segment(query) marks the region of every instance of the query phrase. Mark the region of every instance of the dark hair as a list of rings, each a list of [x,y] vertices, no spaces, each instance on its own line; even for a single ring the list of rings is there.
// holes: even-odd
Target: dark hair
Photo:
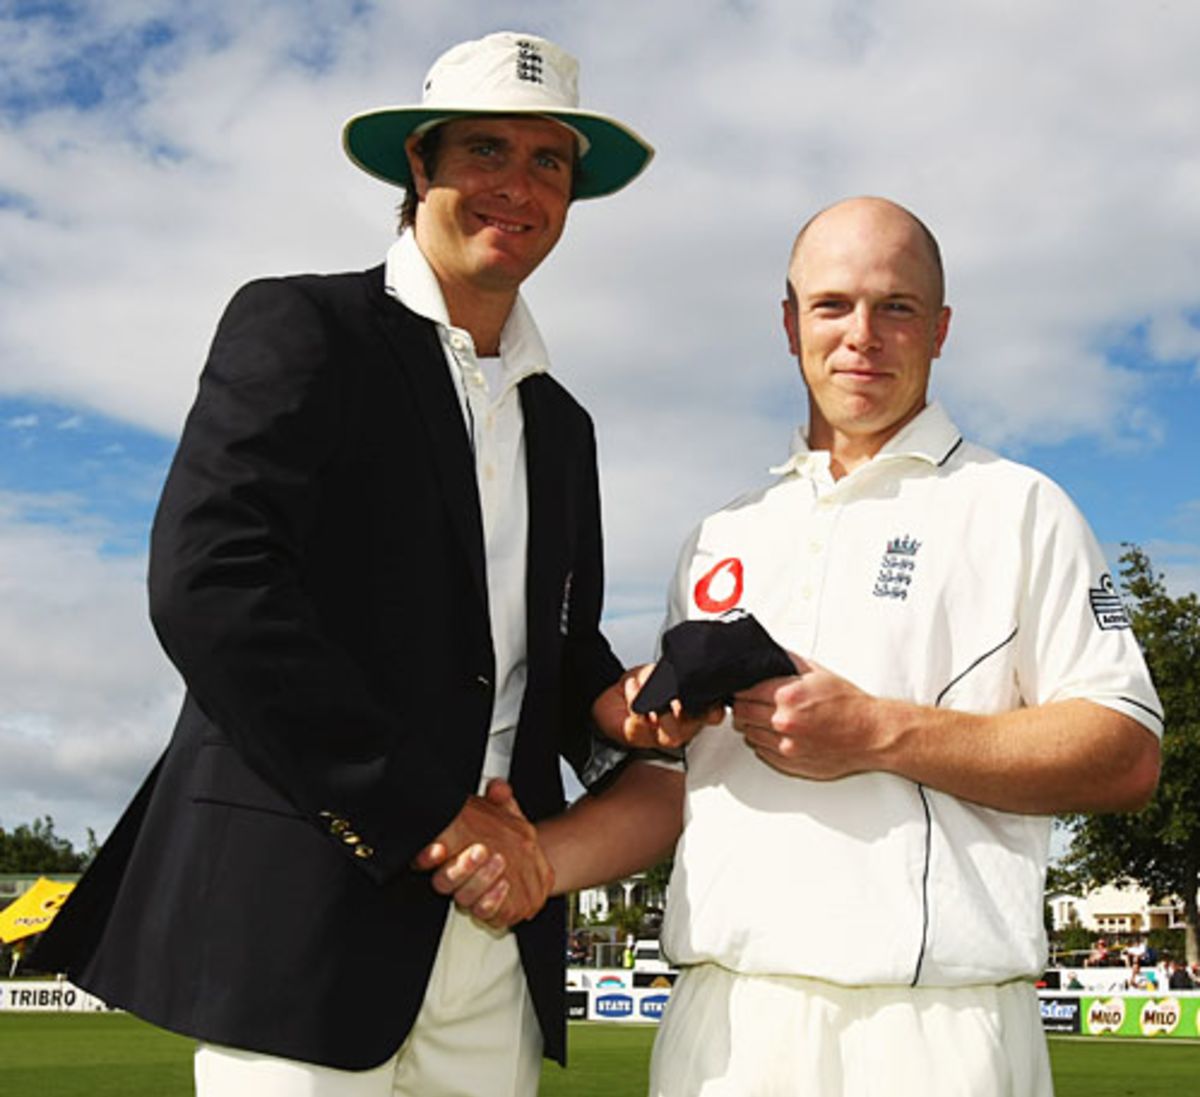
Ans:
[[[441,145],[442,129],[440,124],[426,131],[420,136],[415,145],[415,152],[420,159],[427,178],[432,178],[435,173]],[[414,224],[418,202],[415,181],[405,190],[405,194],[398,210],[398,232],[402,232]]]
[[[441,147],[443,125],[439,124],[424,132],[415,144],[414,149],[421,162],[426,178],[432,179],[436,173]],[[405,191],[405,195],[398,209],[398,232],[401,233],[415,224],[416,213],[419,200],[414,181]],[[577,141],[574,146],[571,168],[571,185],[570,200],[575,199],[584,174]]]

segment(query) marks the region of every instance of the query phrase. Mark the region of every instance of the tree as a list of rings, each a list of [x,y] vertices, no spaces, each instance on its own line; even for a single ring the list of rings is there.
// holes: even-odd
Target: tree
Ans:
[[[1154,572],[1149,558],[1138,546],[1126,544],[1120,558],[1122,586],[1129,615],[1163,704],[1165,720],[1162,772],[1159,786],[1150,805],[1138,813],[1070,817],[1074,837],[1065,864],[1079,879],[1092,884],[1123,881],[1136,883],[1150,892],[1153,900],[1160,901],[1173,896],[1182,899],[1185,925],[1184,942],[1188,963],[1200,962],[1200,915],[1197,908],[1197,888],[1200,877],[1200,600],[1194,592],[1175,599],[1168,595],[1162,575]]]
[[[611,910],[608,922],[616,927],[619,935],[623,938],[630,936],[637,938],[641,935],[645,911],[640,905],[635,904],[617,907]]]
[[[645,871],[644,876],[647,887],[655,893],[666,894],[673,869],[673,855],[665,860],[651,867]]]
[[[87,851],[77,852],[69,841],[55,834],[53,819],[48,815],[28,825],[19,823],[11,833],[0,827],[0,873],[52,874],[81,872],[96,851],[95,837],[89,830],[89,843]]]

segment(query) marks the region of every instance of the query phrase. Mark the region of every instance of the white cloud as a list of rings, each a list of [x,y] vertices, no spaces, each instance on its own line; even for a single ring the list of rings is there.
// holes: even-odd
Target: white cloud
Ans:
[[[1194,541],[1173,541],[1153,539],[1141,546],[1148,556],[1156,573],[1162,576],[1168,592],[1172,597],[1181,597],[1189,593],[1200,594],[1200,538]],[[1184,531],[1200,529],[1200,501],[1194,501],[1179,508],[1179,528]]]
[[[69,498],[27,498],[0,493],[0,681],[0,825],[11,826],[40,814],[52,813],[61,834],[80,844],[88,825],[106,831],[166,741],[180,696],[176,678],[159,652],[145,614],[144,559],[108,558],[100,554],[104,528],[76,519],[79,501]]]
[[[1149,317],[1149,345],[1155,357],[1165,361],[1189,361],[1193,363],[1200,361],[1200,322],[1181,313],[1169,313],[1164,315],[1154,314]]]
[[[1200,561],[1193,551],[1186,560],[1167,560],[1163,569],[1165,585],[1169,594],[1174,598],[1179,598],[1187,595],[1200,593]]]
[[[1194,19],[1184,8],[1089,5],[1082,29],[1076,5],[954,6],[915,0],[900,6],[780,3],[700,5],[683,21],[675,4],[660,5],[614,34],[612,13],[580,6],[557,30],[584,58],[584,98],[631,119],[660,145],[659,161],[628,195],[577,210],[556,279],[543,276],[536,290],[558,321],[560,356],[591,364],[590,345],[603,349],[601,408],[626,401],[630,384],[646,384],[646,351],[655,357],[658,383],[682,403],[703,398],[733,362],[783,365],[774,312],[789,233],[812,208],[847,192],[885,192],[912,203],[944,238],[958,314],[941,385],[993,442],[1112,429],[1115,410],[1137,399],[1138,381],[1105,362],[1092,345],[1097,329],[1151,319],[1156,351],[1195,354],[1196,329],[1181,318],[1194,302],[1193,243],[1200,232],[1200,198],[1190,110],[1200,86],[1187,52]],[[168,432],[177,427],[221,301],[239,280],[267,271],[371,263],[386,245],[393,194],[346,166],[336,144],[340,122],[359,107],[413,96],[432,54],[454,38],[504,20],[463,4],[416,35],[400,4],[345,20],[338,5],[236,7],[218,3],[200,18],[175,3],[108,5],[82,41],[104,41],[135,18],[165,18],[180,29],[162,57],[123,79],[132,88],[111,112],[63,107],[27,117],[0,137],[5,188],[33,202],[36,217],[14,207],[0,217],[0,234],[16,272],[0,316],[12,384],[32,386]],[[44,79],[81,42],[34,42]],[[541,5],[517,5],[508,21],[559,22]],[[1015,400],[1033,383],[1042,399]],[[319,53],[322,65],[295,63]],[[777,384],[763,371],[758,388]]]

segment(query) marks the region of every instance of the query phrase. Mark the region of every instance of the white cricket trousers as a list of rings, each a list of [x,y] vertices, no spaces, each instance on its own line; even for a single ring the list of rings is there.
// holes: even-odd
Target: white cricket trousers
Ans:
[[[1035,989],[1027,982],[957,988],[845,987],[804,978],[738,975],[711,963],[687,968],[676,981],[652,1053],[650,1097],[1053,1097],[1047,1049]]]
[[[542,1059],[542,1037],[520,962],[514,934],[491,931],[451,906],[426,994],[412,1031],[395,1056],[375,1068],[363,1071],[346,1071],[209,1044],[199,1045],[194,1062],[197,1097],[536,1097]]]

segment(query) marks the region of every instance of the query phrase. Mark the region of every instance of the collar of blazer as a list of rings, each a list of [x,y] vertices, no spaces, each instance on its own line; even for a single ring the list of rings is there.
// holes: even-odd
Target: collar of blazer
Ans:
[[[412,312],[384,290],[383,266],[365,272],[368,297],[396,361],[409,381],[421,419],[425,422],[433,466],[441,486],[440,494],[465,547],[475,585],[486,610],[487,596],[483,532],[473,454],[435,323]],[[529,551],[537,557],[546,548],[545,537],[556,537],[568,493],[559,419],[545,401],[557,385],[547,374],[533,374],[519,384],[526,441],[527,488],[529,495]],[[529,568],[530,584],[535,584],[543,569]]]

